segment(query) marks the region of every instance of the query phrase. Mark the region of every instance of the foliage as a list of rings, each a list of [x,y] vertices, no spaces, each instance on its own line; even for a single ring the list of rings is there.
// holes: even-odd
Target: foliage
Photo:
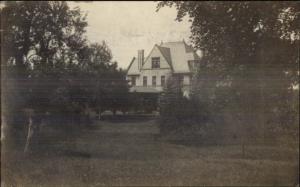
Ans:
[[[164,91],[160,98],[160,104],[159,102],[160,110],[160,114],[159,121],[161,133],[165,134],[173,131],[174,132],[191,127],[195,124],[200,124],[204,125],[204,124],[208,119],[206,118],[207,114],[202,106],[202,102],[198,101],[196,97],[193,97],[189,99],[183,96],[183,95],[179,80],[175,77],[169,77],[167,81],[165,88],[164,86]]]
[[[217,113],[228,110],[235,120],[228,123],[241,123],[240,129],[248,127],[251,129],[259,128],[257,132],[265,132],[266,128],[266,123],[276,116],[280,115],[285,121],[285,126],[290,125],[294,125],[297,118],[287,115],[287,111],[294,111],[299,114],[299,110],[295,110],[291,108],[291,104],[294,100],[293,87],[298,84],[299,74],[300,24],[300,9],[299,2],[207,2],[185,1],[166,1],[158,3],[158,10],[165,6],[175,6],[177,10],[177,21],[181,21],[187,14],[191,22],[191,38],[192,42],[197,49],[202,49],[204,54],[199,71],[194,77],[192,88],[193,95],[203,102],[205,107],[213,113]],[[273,127],[278,125],[279,121],[272,122]],[[274,111],[282,111],[277,113],[275,115]],[[228,117],[221,113],[224,118]],[[287,121],[293,121],[291,124]]]
[[[48,107],[51,92],[59,87],[59,79],[69,64],[73,64],[72,60],[75,55],[76,50],[78,50],[85,44],[85,40],[82,35],[87,24],[79,9],[70,10],[66,2],[6,2],[5,6],[1,11],[3,26],[3,53],[5,55],[2,61],[5,72],[5,78],[12,80],[16,86],[14,90],[17,93],[22,93],[23,99],[23,107],[39,108],[42,111],[44,107]],[[14,106],[13,104],[5,106]]]
[[[89,108],[96,108],[118,110],[126,108],[128,97],[128,87],[124,72],[117,67],[117,63],[112,61],[112,56],[111,51],[104,41],[102,44],[94,43],[89,45],[85,37],[85,29],[87,25],[86,18],[81,12],[79,8],[70,9],[66,2],[55,2],[45,1],[41,2],[21,1],[16,2],[6,2],[5,6],[1,9],[2,30],[1,31],[3,56],[1,60],[2,66],[2,86],[5,115],[9,117],[8,121],[14,121],[9,118],[18,118],[25,113],[34,119],[35,126],[39,126],[43,119],[46,119],[49,114],[56,119],[56,124],[69,124],[74,125],[83,123],[87,124]],[[24,119],[23,124],[28,122]],[[8,124],[11,126],[16,123],[12,123]],[[67,129],[71,129],[66,125]]]

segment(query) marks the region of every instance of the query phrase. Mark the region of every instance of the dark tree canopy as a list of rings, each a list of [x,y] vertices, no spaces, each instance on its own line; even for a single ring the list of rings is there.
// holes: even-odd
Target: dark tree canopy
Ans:
[[[96,103],[101,104],[105,97],[114,95],[115,90],[111,90],[118,81],[118,87],[115,88],[122,89],[124,95],[128,91],[127,84],[124,73],[117,69],[117,63],[112,61],[112,55],[111,51],[105,42],[88,44],[85,35],[85,29],[87,25],[86,16],[81,14],[80,8],[70,9],[66,2],[21,2],[7,2],[1,12],[2,17],[3,39],[3,54],[2,63],[4,66],[7,80],[13,81],[15,86],[10,93],[15,93],[11,98],[12,102],[17,94],[22,101],[24,107],[36,108],[40,110],[55,110],[56,104],[62,108],[67,108],[67,102],[71,105],[82,106],[86,104],[92,105]],[[22,103],[18,101],[15,103]]]
[[[84,36],[85,28],[88,25],[79,9],[70,10],[66,2],[21,2],[7,2],[1,12],[3,47],[2,53],[4,55],[1,61],[4,68],[5,77],[8,80],[4,82],[12,81],[16,88],[11,90],[16,95],[23,95],[24,104],[28,107],[36,107],[40,108],[49,104],[49,98],[52,92],[58,85],[58,80],[65,68],[67,68],[68,64],[72,64],[81,48],[86,45]],[[4,88],[10,88],[5,86]]]
[[[161,7],[168,6],[175,6],[178,12],[176,20],[181,21],[184,16],[188,15],[192,24],[191,29],[192,34],[191,39],[196,48],[204,50],[207,57],[211,63],[216,64],[221,63],[223,68],[230,67],[234,65],[245,65],[261,63],[261,58],[266,55],[262,50],[267,47],[276,47],[282,49],[283,45],[290,48],[285,51],[286,58],[284,63],[275,61],[272,59],[267,61],[264,59],[264,63],[273,63],[275,67],[279,63],[285,66],[282,70],[289,71],[295,75],[295,71],[297,68],[297,60],[298,56],[296,43],[300,38],[300,2],[208,2],[186,1],[167,1],[158,3],[158,11]]]
[[[266,2],[256,1],[234,2],[208,1],[163,1],[158,3],[157,7],[157,11],[163,7],[175,7],[177,11],[176,21],[180,21],[187,15],[191,24],[191,34],[190,38],[195,47],[204,51],[204,53],[198,73],[194,74],[192,86],[192,97],[196,98],[210,111],[214,114],[213,118],[222,113],[222,109],[226,108],[231,111],[230,115],[234,116],[235,122],[241,121],[241,125],[254,127],[257,123],[262,128],[273,119],[278,118],[285,119],[290,122],[283,123],[278,121],[272,123],[272,125],[281,123],[286,126],[290,126],[296,124],[299,109],[290,103],[295,103],[295,86],[299,84],[300,26],[300,2],[283,2],[273,1]]]
[[[85,38],[83,36],[87,23],[81,13],[79,9],[70,10],[66,2],[24,2],[6,2],[5,6],[1,11],[3,34],[3,45],[7,46],[3,48],[5,56],[3,60],[4,63],[12,63],[17,66],[32,65],[46,64],[51,67],[64,57],[65,53],[77,52],[85,42]],[[67,58],[71,61],[70,57]]]
[[[85,14],[84,16],[79,8],[70,9],[67,2],[43,1],[39,2],[25,1],[19,1],[15,2],[6,2],[4,6],[1,10],[1,55],[2,90],[3,92],[2,99],[6,117],[10,126],[15,125],[15,129],[19,129],[21,125],[17,125],[12,121],[19,118],[25,113],[29,114],[28,119],[35,118],[40,120],[29,120],[35,123],[28,123],[28,134],[33,131],[32,125],[38,126],[41,121],[40,119],[45,117],[50,114],[53,118],[62,119],[61,124],[68,124],[75,125],[82,122],[86,124],[89,122],[82,120],[87,118],[90,108],[105,110],[109,109],[116,110],[126,106],[126,101],[128,93],[128,85],[125,79],[125,74],[117,67],[117,63],[112,61],[112,53],[105,42],[88,44],[85,34],[87,23]],[[27,141],[30,142],[30,137],[27,137]],[[27,124],[26,120],[22,123]]]

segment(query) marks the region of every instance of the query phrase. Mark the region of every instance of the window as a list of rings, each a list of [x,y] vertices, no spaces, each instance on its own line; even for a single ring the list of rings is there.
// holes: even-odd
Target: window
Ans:
[[[165,76],[161,76],[161,86],[164,86],[165,84]]]
[[[160,68],[160,57],[152,57],[152,69]]]
[[[136,85],[136,77],[132,76],[131,79],[131,85],[134,86]]]
[[[152,86],[156,86],[156,76],[152,76]]]
[[[147,76],[144,76],[143,79],[143,86],[147,86]]]

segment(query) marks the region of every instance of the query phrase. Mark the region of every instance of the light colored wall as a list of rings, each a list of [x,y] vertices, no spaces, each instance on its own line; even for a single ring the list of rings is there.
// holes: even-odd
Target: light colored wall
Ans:
[[[143,76],[147,76],[147,84],[148,86],[152,86],[152,76],[156,76],[156,84],[157,86],[161,86],[161,76],[165,76],[165,81],[171,74],[171,69],[154,69],[150,70],[141,70],[141,72],[139,82],[137,80],[137,86],[143,86]]]
[[[142,68],[141,67],[140,75],[138,76],[136,76],[136,86],[143,86],[143,77],[146,76],[147,76],[147,86],[152,86],[152,76],[156,76],[156,87],[160,87],[161,85],[161,76],[165,76],[165,81],[167,81],[168,77],[172,74],[172,70],[171,70],[170,66],[157,47],[155,45],[152,51],[148,57],[146,57],[145,62]],[[160,68],[158,69],[152,69],[152,57],[160,57]],[[190,75],[184,75],[186,74],[183,75],[184,79],[184,85],[190,85]],[[131,80],[131,76],[127,76],[127,80]]]
[[[163,56],[160,51],[157,47],[158,46],[155,46],[152,51],[152,52],[145,60],[145,62],[142,68],[143,69],[152,69],[152,61],[152,57],[160,57],[160,68],[168,68],[169,70],[170,66]]]
[[[146,76],[147,76],[147,86],[152,86],[152,76],[156,76],[156,86],[161,86],[161,76],[165,76],[165,80],[169,79],[168,78],[172,73],[171,69],[142,69],[140,74],[139,76],[135,76],[136,78],[136,86],[143,86],[143,77]],[[184,85],[190,85],[191,83],[191,75],[183,75],[184,80],[183,81]],[[126,76],[127,80],[131,80],[131,77],[133,76]]]
[[[142,68],[141,69],[140,75],[136,80],[136,86],[143,86],[143,77],[146,76],[147,76],[147,86],[152,86],[152,76],[156,76],[156,86],[159,87],[161,86],[161,76],[165,76],[165,82],[169,76],[170,76],[172,72],[170,66],[166,60],[162,55],[159,49],[155,46],[154,47],[151,53],[145,60],[145,62]],[[152,69],[152,57],[160,57],[160,68],[158,69]]]

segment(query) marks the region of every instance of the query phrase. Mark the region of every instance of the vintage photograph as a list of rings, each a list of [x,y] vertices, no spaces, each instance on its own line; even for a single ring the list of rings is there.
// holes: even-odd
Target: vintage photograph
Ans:
[[[1,26],[1,187],[89,187],[112,186],[282,186],[299,187],[299,112],[300,2],[293,1],[11,1],[0,1]]]

